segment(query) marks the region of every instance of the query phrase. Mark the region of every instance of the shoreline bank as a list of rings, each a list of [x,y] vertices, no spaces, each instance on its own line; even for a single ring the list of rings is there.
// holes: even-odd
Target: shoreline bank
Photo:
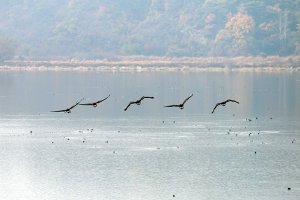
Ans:
[[[2,64],[0,64],[0,71],[82,71],[115,72],[160,72],[158,71],[167,72],[228,72],[232,71],[243,72],[289,72],[300,71],[300,56],[284,57],[275,56],[269,57],[236,57],[232,58],[220,57],[192,57],[182,57],[178,58],[162,57],[126,56],[128,57],[119,57],[113,60],[78,60],[74,59],[62,60],[14,60],[6,61]]]

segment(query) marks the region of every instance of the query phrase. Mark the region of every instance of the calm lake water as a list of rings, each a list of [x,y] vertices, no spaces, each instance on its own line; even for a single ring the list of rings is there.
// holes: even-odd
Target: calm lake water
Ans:
[[[300,195],[300,73],[220,73],[195,73],[163,72],[141,73],[67,72],[0,72],[0,199],[12,200],[43,199],[55,200],[82,199],[125,200],[182,199],[186,200],[213,199],[298,199]],[[97,107],[81,106],[75,107],[70,114],[49,112],[72,106],[77,101],[84,97],[84,102],[94,102],[111,94],[109,98]],[[218,107],[214,114],[210,114],[215,104],[228,98],[237,99],[241,104],[228,103],[225,107]],[[156,97],[152,99],[145,99],[140,106],[134,105],[123,111],[129,101],[136,100],[145,95]],[[187,101],[183,110],[176,108],[164,108],[165,105],[180,103],[192,93],[193,97]]]

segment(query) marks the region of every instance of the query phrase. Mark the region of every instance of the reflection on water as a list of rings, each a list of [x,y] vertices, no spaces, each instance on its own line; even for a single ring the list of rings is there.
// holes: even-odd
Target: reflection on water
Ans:
[[[62,72],[58,73],[52,72],[1,72],[0,77],[0,99],[2,103],[0,105],[1,115],[48,115],[50,110],[64,108],[73,104],[84,96],[86,101],[95,101],[105,97],[109,94],[111,94],[110,100],[100,105],[97,111],[86,108],[80,108],[73,114],[88,117],[112,117],[145,116],[145,111],[148,116],[157,116],[173,114],[182,116],[182,114],[205,115],[209,114],[216,103],[228,98],[233,98],[241,101],[241,106],[231,106],[230,111],[247,116],[252,115],[269,115],[299,118],[300,104],[299,105],[300,93],[299,73],[276,73],[272,74],[248,73],[131,73],[104,73],[88,72],[80,73]],[[130,109],[130,113],[124,113],[123,110],[129,101],[137,99],[144,95],[154,95],[155,101],[145,101],[142,106]],[[175,109],[163,109],[164,105],[182,102],[182,101],[193,92],[194,96],[186,106],[186,110],[179,112]],[[217,114],[225,114],[227,109],[220,109]]]
[[[193,199],[296,199],[300,194],[300,150],[299,146],[300,138],[300,74],[294,73],[164,73],[152,73],[38,72],[0,72],[0,199]],[[67,108],[83,97],[89,102],[101,99],[111,94],[110,98],[96,107],[76,107],[71,114],[48,112],[52,110]],[[126,112],[122,111],[130,101],[138,99],[143,95],[154,96],[152,101],[143,101],[140,106],[133,105]],[[219,107],[212,116],[211,111],[215,104],[228,98],[239,100],[240,104],[228,104],[224,107]],[[184,111],[177,108],[164,108],[165,105],[181,103],[191,92],[195,95],[186,103]]]

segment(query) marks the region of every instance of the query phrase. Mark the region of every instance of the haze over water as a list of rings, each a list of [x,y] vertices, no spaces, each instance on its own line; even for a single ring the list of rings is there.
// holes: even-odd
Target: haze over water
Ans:
[[[193,199],[297,199],[300,195],[300,73],[236,73],[232,72],[200,73],[156,72],[151,73],[57,72],[0,72],[0,199]],[[96,108],[81,106],[75,107],[70,114],[49,112],[69,107],[84,97],[84,102],[92,102],[104,98],[110,94],[110,97]],[[214,105],[229,98],[238,100],[240,104],[229,103],[224,107],[218,107],[214,114],[210,114]],[[180,103],[193,92],[193,97],[187,102],[183,110],[176,108],[164,108],[165,105]],[[134,105],[124,112],[129,101],[136,100],[145,95],[156,98],[144,100],[140,106]]]

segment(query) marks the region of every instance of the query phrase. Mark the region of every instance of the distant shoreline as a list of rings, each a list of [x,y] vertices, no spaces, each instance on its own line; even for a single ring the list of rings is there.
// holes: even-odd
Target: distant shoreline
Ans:
[[[285,57],[273,56],[264,57],[260,56],[252,57],[234,57],[230,58],[224,57],[156,57],[134,56],[125,56],[123,57],[117,57],[111,60],[81,60],[73,59],[51,60],[14,60],[6,61],[0,65],[0,71],[76,71],[80,72],[81,71],[118,72],[195,72],[228,72],[232,71],[243,72],[293,72],[295,71],[300,72],[300,56],[289,56]]]

